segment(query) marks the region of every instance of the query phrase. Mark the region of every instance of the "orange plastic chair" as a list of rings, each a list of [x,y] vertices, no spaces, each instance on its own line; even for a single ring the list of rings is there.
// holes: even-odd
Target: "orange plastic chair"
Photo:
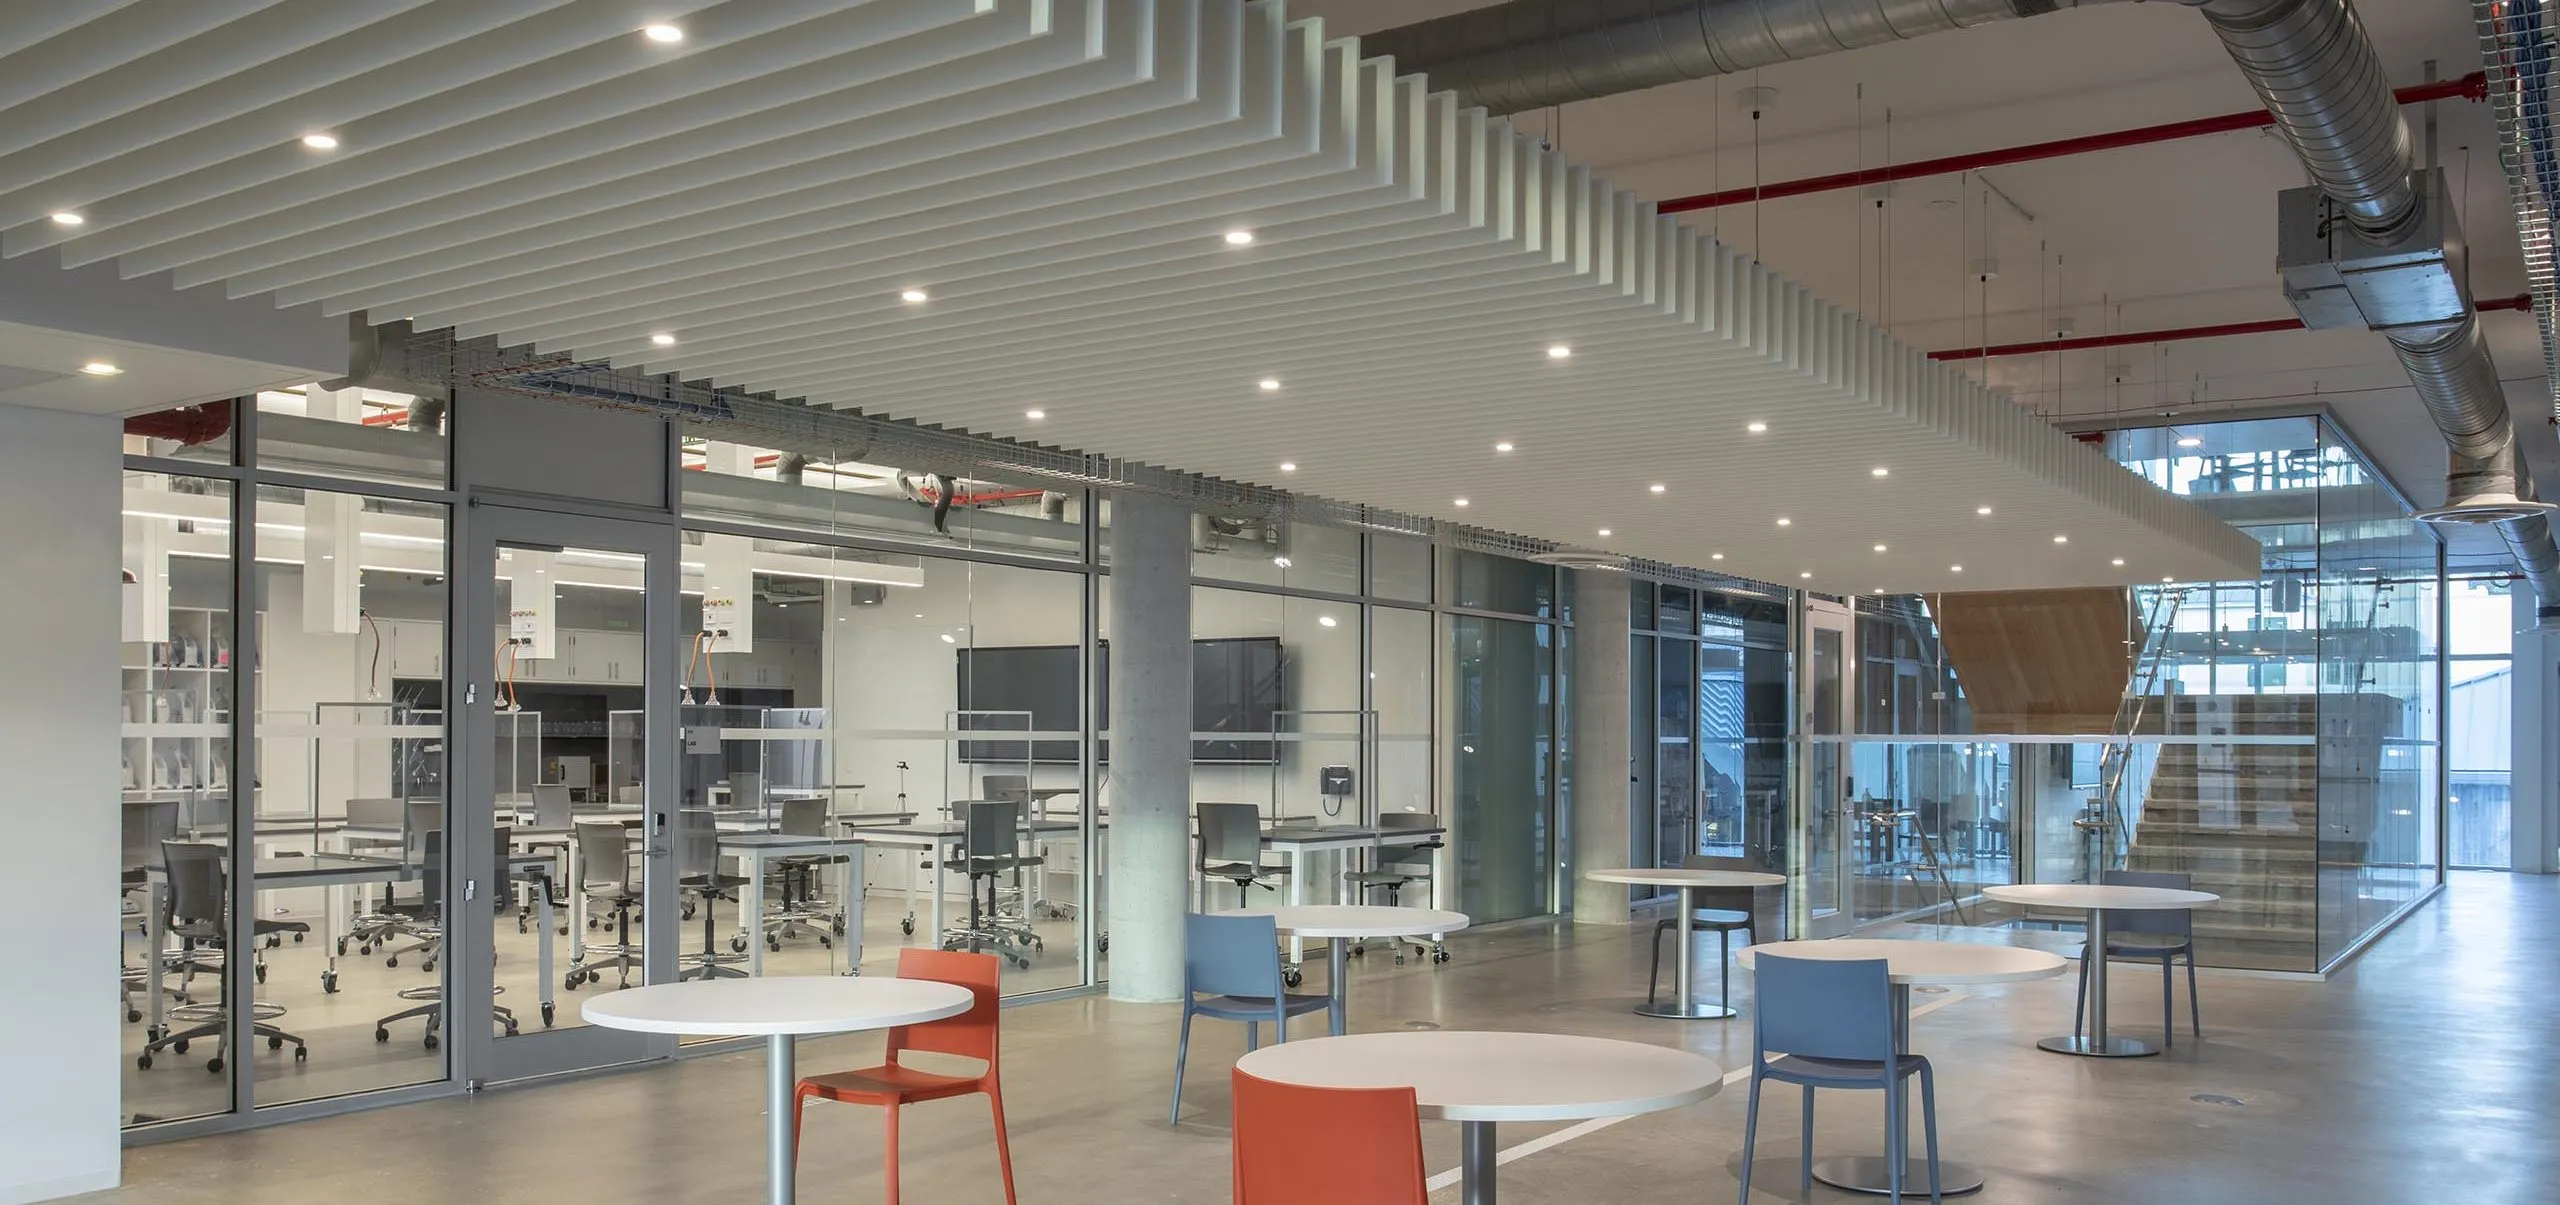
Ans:
[[[1233,1073],[1232,1130],[1234,1205],[1297,1205],[1320,1201],[1331,1205],[1428,1205],[1415,1092],[1409,1088],[1346,1089],[1299,1086],[1261,1079],[1239,1070]]]
[[[888,1205],[898,1205],[900,1198],[899,1149],[899,1110],[903,1105],[981,1093],[989,1097],[1007,1205],[1015,1205],[1014,1186],[998,1074],[1000,960],[994,955],[905,947],[899,951],[898,977],[948,983],[969,988],[976,999],[967,1012],[932,1022],[894,1028],[888,1032],[884,1065],[801,1078],[794,1099],[794,1153],[798,1151],[802,1113],[809,1098],[883,1107],[886,1111],[886,1176]],[[900,1053],[913,1050],[983,1060],[984,1073],[974,1076],[945,1075],[900,1065]]]

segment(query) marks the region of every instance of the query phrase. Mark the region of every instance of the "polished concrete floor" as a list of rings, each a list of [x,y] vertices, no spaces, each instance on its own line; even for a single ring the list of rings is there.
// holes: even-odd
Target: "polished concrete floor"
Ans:
[[[2095,1061],[2039,1053],[2032,1039],[2068,1029],[2072,979],[1921,995],[1915,1042],[1939,1067],[1944,1148],[1989,1176],[1979,1202],[2456,1202],[2485,1205],[2559,1201],[2560,1033],[2539,1012],[2560,990],[2560,880],[2468,873],[2329,982],[2206,972],[2204,1036],[2155,1059]],[[129,1151],[122,1202],[365,1202],[760,1201],[761,1054],[753,1052]],[[1226,1064],[1241,1051],[1240,1026],[1200,1025],[1181,1126],[1165,1124],[1175,1009],[1076,998],[1007,1011],[1004,1073],[1020,1197],[1028,1203],[1223,1202],[1228,1194]],[[1351,983],[1355,1029],[1427,1026],[1572,1032],[1686,1046],[1735,1069],[1748,1064],[1749,1019],[1673,1023],[1636,1017],[1650,924],[1627,927],[1515,926],[1454,938],[1447,966],[1367,960]],[[1581,1132],[1502,1167],[1504,1196],[1514,1202],[1731,1200],[1739,1170],[1744,1084],[1700,1105]],[[909,1109],[905,1126],[906,1200],[938,1205],[1001,1201],[983,1104],[962,1099]],[[813,1105],[803,1163],[804,1200],[880,1200],[879,1115],[856,1107]],[[1766,1102],[1754,1200],[1796,1200],[1794,1094],[1780,1091]],[[1880,1141],[1876,1095],[1836,1092],[1822,1102],[1818,1152],[1866,1153]],[[2128,965],[2114,979],[2121,1031],[2157,1037],[2157,979]],[[872,1061],[877,1037],[804,1044],[804,1070]],[[1455,1127],[1424,1122],[1426,1157],[1435,1170],[1456,1166]],[[1501,1132],[1507,1148],[1562,1128],[1520,1124]],[[1969,930],[1970,937],[2051,943],[2061,936]],[[1810,1200],[1860,1200],[1818,1187]]]

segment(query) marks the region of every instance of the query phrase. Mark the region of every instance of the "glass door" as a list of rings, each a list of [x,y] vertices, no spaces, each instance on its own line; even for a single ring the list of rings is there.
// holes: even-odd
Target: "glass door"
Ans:
[[[459,759],[451,866],[456,1001],[469,1002],[443,1022],[469,1078],[497,1082],[672,1055],[672,1040],[583,1025],[578,1004],[597,994],[676,978],[682,914],[677,889],[677,715],[679,566],[677,529],[650,523],[482,505],[467,509],[465,604],[451,648]]]
[[[1796,852],[1800,861],[1793,879],[1803,886],[1796,896],[1798,915],[1792,918],[1794,931],[1811,938],[1837,937],[1849,931],[1853,921],[1854,876],[1849,873],[1848,846],[1854,821],[1848,807],[1855,788],[1848,771],[1847,712],[1856,693],[1850,646],[1851,615],[1845,606],[1809,599],[1803,603],[1798,729],[1799,769]]]

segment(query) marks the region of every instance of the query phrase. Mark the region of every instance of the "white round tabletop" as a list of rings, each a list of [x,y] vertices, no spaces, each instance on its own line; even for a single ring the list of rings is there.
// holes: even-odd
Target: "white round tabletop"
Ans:
[[[691,981],[623,989],[586,1000],[580,1013],[589,1024],[624,1030],[681,1035],[813,1035],[874,1030],[941,1019],[968,1011],[975,999],[968,988],[932,981],[881,977],[810,976]]]
[[[1984,886],[1981,893],[1987,899],[2027,906],[2088,910],[2169,910],[2191,908],[2217,903],[2220,897],[2210,893],[2177,889],[2123,885],[2053,883]]]
[[[1600,1038],[1538,1033],[1443,1031],[1400,1031],[1296,1040],[1248,1053],[1236,1064],[1237,1070],[1263,1079],[1308,1086],[1346,1088],[1413,1087],[1421,1115],[1448,1121],[1499,1122],[1584,1119],[1656,1112],[1704,1100],[1720,1090],[1724,1069],[1703,1057],[1666,1047]]]
[[[1917,986],[1963,986],[2032,980],[2060,975],[2071,964],[2056,954],[2022,947],[1958,941],[1845,939],[1776,942],[1751,945],[1737,952],[1736,964],[1750,970],[1757,956],[1839,961],[1884,959],[1889,978],[1895,983]]]
[[[1464,913],[1415,907],[1307,904],[1228,910],[1217,915],[1271,916],[1282,934],[1302,937],[1357,938],[1437,935],[1463,930],[1472,922]]]
[[[1684,887],[1751,887],[1782,886],[1786,882],[1783,875],[1766,872],[1696,868],[1637,868],[1601,869],[1586,872],[1584,877],[1592,881],[1621,884]]]

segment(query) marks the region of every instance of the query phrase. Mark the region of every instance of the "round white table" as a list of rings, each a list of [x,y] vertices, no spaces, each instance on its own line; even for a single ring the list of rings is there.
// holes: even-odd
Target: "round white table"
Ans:
[[[1588,880],[1607,883],[1675,887],[1682,890],[1677,913],[1677,992],[1673,1002],[1641,1004],[1634,1010],[1641,1015],[1685,1019],[1723,1019],[1736,1015],[1728,1000],[1710,1004],[1695,1001],[1692,982],[1692,938],[1695,908],[1687,893],[1694,888],[1784,886],[1784,876],[1765,872],[1680,868],[1614,868],[1585,872]]]
[[[1297,1041],[1265,1047],[1241,1058],[1236,1070],[1262,1079],[1306,1086],[1340,1088],[1412,1087],[1421,1116],[1462,1124],[1463,1205],[1492,1205],[1496,1200],[1496,1123],[1508,1121],[1563,1121],[1640,1114],[1682,1107],[1713,1096],[1721,1087],[1724,1069],[1703,1057],[1671,1048],[1601,1038],[1535,1033],[1444,1031],[1399,1031]]]
[[[795,1195],[791,1121],[796,1080],[794,1054],[797,1037],[875,1030],[936,1020],[966,1012],[975,1000],[969,988],[923,980],[823,976],[689,981],[625,989],[587,1000],[580,1010],[587,1023],[608,1028],[673,1035],[765,1036],[768,1049],[768,1200],[774,1205],[789,1205]]]
[[[1467,928],[1471,919],[1459,912],[1413,907],[1362,905],[1282,905],[1270,907],[1228,910],[1217,915],[1271,916],[1281,936],[1329,939],[1329,1033],[1336,1036],[1346,1034],[1348,945],[1351,940],[1413,936],[1436,937]]]
[[[1990,886],[1981,891],[1986,899],[2024,906],[2081,910],[2088,913],[2084,954],[2089,969],[2086,1036],[2065,1035],[2041,1039],[2036,1045],[2049,1052],[2094,1057],[2138,1057],[2159,1053],[2159,1048],[2139,1039],[2114,1037],[2108,1033],[2108,986],[2106,948],[2107,913],[2117,910],[2180,910],[2216,904],[2220,897],[2206,892],[2153,887],[2057,883]]]
[[[1845,961],[1886,960],[1896,1016],[1896,1040],[1903,1051],[1910,1052],[1911,989],[1915,986],[1968,986],[2025,981],[2059,976],[2070,964],[2060,956],[2039,950],[1983,943],[1920,940],[1835,939],[1779,942],[1749,947],[1737,954],[1736,962],[1747,970],[1762,956]],[[1877,1156],[1838,1156],[1814,1162],[1813,1178],[1849,1191],[1882,1195],[1891,1193],[1890,1160]],[[1983,1186],[1983,1177],[1970,1166],[1942,1159],[1939,1172],[1942,1196],[1974,1192]],[[1924,1155],[1906,1164],[1906,1196],[1910,1185],[1928,1183]]]

